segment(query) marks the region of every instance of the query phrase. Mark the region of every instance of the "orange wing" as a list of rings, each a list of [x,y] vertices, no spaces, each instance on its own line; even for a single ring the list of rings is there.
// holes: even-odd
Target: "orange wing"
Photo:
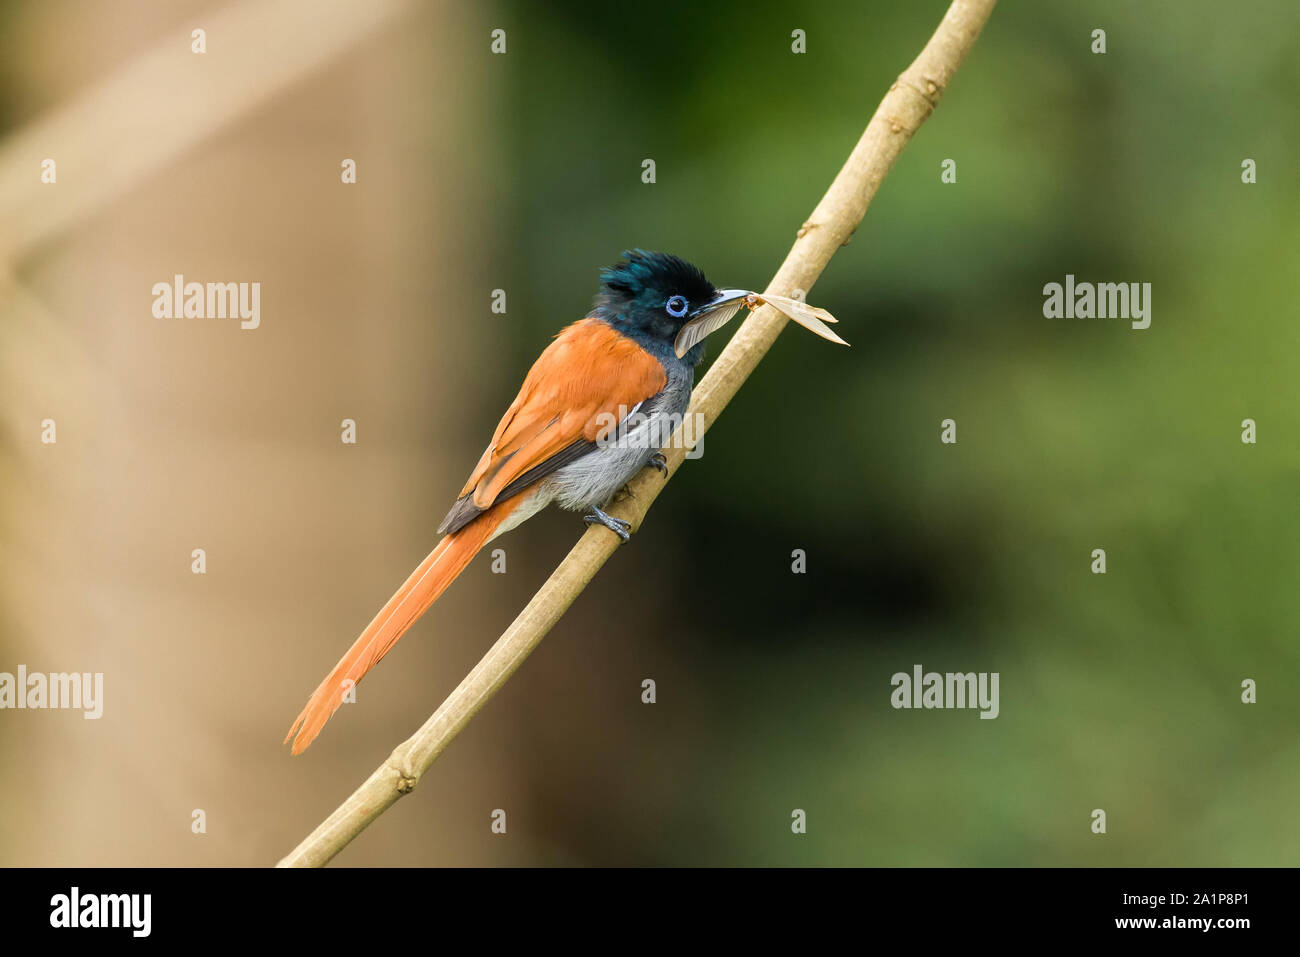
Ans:
[[[538,358],[526,377],[518,395],[501,420],[492,439],[459,495],[458,506],[469,497],[475,512],[490,508],[506,488],[530,471],[546,463],[578,441],[593,442],[641,402],[659,393],[668,381],[661,363],[636,343],[600,320],[587,318],[565,328]],[[459,509],[454,508],[442,528],[448,528]]]

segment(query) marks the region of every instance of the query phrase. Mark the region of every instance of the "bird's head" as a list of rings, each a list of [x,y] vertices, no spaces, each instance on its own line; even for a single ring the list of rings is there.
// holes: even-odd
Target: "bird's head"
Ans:
[[[746,290],[715,288],[697,267],[675,255],[637,250],[623,252],[624,260],[601,271],[601,286],[593,314],[625,334],[644,343],[665,346],[690,365],[698,364],[703,355],[703,339],[729,320],[745,304]]]

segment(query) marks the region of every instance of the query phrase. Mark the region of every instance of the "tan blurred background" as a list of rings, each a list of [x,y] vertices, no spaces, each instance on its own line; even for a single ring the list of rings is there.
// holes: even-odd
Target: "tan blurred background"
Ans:
[[[638,532],[417,788],[336,859],[339,865],[518,864],[1293,864],[1300,858],[1299,511],[1300,365],[1292,290],[1298,216],[1300,9],[1287,0],[1224,8],[1214,1],[1001,5],[948,95],[889,176],[863,225],[809,297],[838,315],[851,350],[787,332]],[[535,355],[591,302],[597,270],[634,245],[690,257],[718,284],[762,288],[886,89],[943,16],[945,1],[634,4],[259,0],[10,0],[0,5],[0,671],[104,672],[104,717],[59,711],[0,711],[0,865],[262,865],[277,861],[420,724],[493,641],[583,530],[576,515],[548,512],[506,538],[507,575],[482,556],[369,677],[304,757],[279,744],[308,694],[436,539],[433,533]],[[1155,284],[1152,328],[1043,319],[1041,288],[1065,276]],[[1001,673],[1001,716],[892,710],[890,676],[919,662],[929,669]],[[181,272],[189,281],[261,282],[261,328],[212,319],[154,319],[151,287]],[[938,423],[957,418],[960,444],[940,446]],[[1244,416],[1259,420],[1259,445],[1239,442]],[[1107,576],[1088,572],[1096,546],[1109,549]],[[1243,156],[1259,162],[1258,184],[1240,183]],[[1097,806],[1111,818],[1104,840],[1088,827]],[[791,809],[807,810],[808,834],[790,834]],[[1258,705],[1239,702],[1245,677],[1259,682]],[[496,27],[508,29],[508,54],[488,52]],[[494,808],[508,811],[507,837],[489,831]],[[807,551],[807,575],[789,573],[793,548]],[[357,421],[358,444],[340,443],[342,419]],[[358,183],[340,183],[342,159],[357,160]],[[658,681],[658,704],[640,703],[645,677]],[[40,183],[42,159],[57,160],[57,184]],[[1096,27],[1108,29],[1109,53],[1090,52]],[[807,55],[789,51],[794,27],[807,31]],[[939,182],[944,159],[957,159],[957,184]],[[495,288],[508,291],[506,316],[489,310]],[[44,418],[57,421],[57,444],[40,443]],[[207,574],[190,573],[194,548],[206,549]],[[639,179],[645,157],[659,164],[653,187]],[[206,29],[206,54],[191,53],[193,29]]]
[[[508,609],[512,597],[489,600],[483,568],[475,567],[440,610],[437,642],[424,635],[361,691],[367,719],[332,724],[333,744],[291,761],[278,739],[320,676],[433,540],[432,531],[471,457],[465,444],[488,415],[449,420],[446,411],[501,401],[488,341],[465,337],[457,317],[484,316],[482,284],[465,281],[496,229],[474,173],[490,152],[484,113],[455,91],[488,83],[461,40],[472,8],[462,4],[78,2],[5,5],[4,56],[13,128],[2,155],[6,206],[27,206],[33,221],[6,215],[4,309],[4,669],[105,672],[105,714],[98,722],[62,711],[5,711],[0,861],[11,864],[247,864],[272,862],[425,715],[481,651],[501,616],[477,623],[481,607]],[[431,849],[421,860],[479,860],[519,850],[449,823],[515,791],[502,724],[491,714],[471,731],[479,744],[448,755],[446,787],[433,777],[402,825],[377,829],[354,862],[408,861],[413,842]],[[150,287],[178,272],[195,281],[261,281],[261,328],[245,331],[229,321],[152,319]],[[60,191],[85,202],[52,234],[40,221],[39,202]],[[57,184],[41,186],[33,173],[46,155],[57,160]],[[56,419],[58,444],[32,442],[44,417]],[[223,89],[235,75],[256,81],[232,104]],[[111,187],[87,186],[107,165],[126,169]],[[358,445],[340,443],[341,419],[358,421]],[[194,126],[192,143],[166,143],[171,126]],[[340,184],[343,158],[357,160],[358,184]],[[191,574],[191,549],[207,550],[207,574]],[[192,28],[207,29],[207,53],[191,53]],[[207,811],[207,834],[190,833],[194,808]]]

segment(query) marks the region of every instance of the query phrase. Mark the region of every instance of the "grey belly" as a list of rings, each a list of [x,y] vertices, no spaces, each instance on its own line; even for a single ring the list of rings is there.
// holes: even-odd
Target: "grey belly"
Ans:
[[[681,418],[689,401],[692,382],[673,376],[661,393],[649,400],[628,420],[631,426],[590,453],[558,470],[544,482],[548,487],[541,492],[562,508],[577,510],[603,505],[667,443],[681,423]]]

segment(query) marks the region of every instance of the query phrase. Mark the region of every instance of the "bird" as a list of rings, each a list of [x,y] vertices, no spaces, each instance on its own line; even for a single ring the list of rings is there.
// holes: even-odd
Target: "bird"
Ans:
[[[622,260],[600,271],[598,292],[589,314],[561,330],[534,363],[436,534],[443,536],[314,691],[284,738],[296,756],[308,748],[354,685],[375,666],[454,581],[483,547],[553,503],[564,509],[583,512],[586,523],[603,526],[625,543],[630,537],[630,524],[604,511],[612,496],[647,465],[668,472],[661,442],[686,411],[707,338],[756,295],[746,290],[715,287],[695,265],[673,254],[635,249],[622,252]]]

